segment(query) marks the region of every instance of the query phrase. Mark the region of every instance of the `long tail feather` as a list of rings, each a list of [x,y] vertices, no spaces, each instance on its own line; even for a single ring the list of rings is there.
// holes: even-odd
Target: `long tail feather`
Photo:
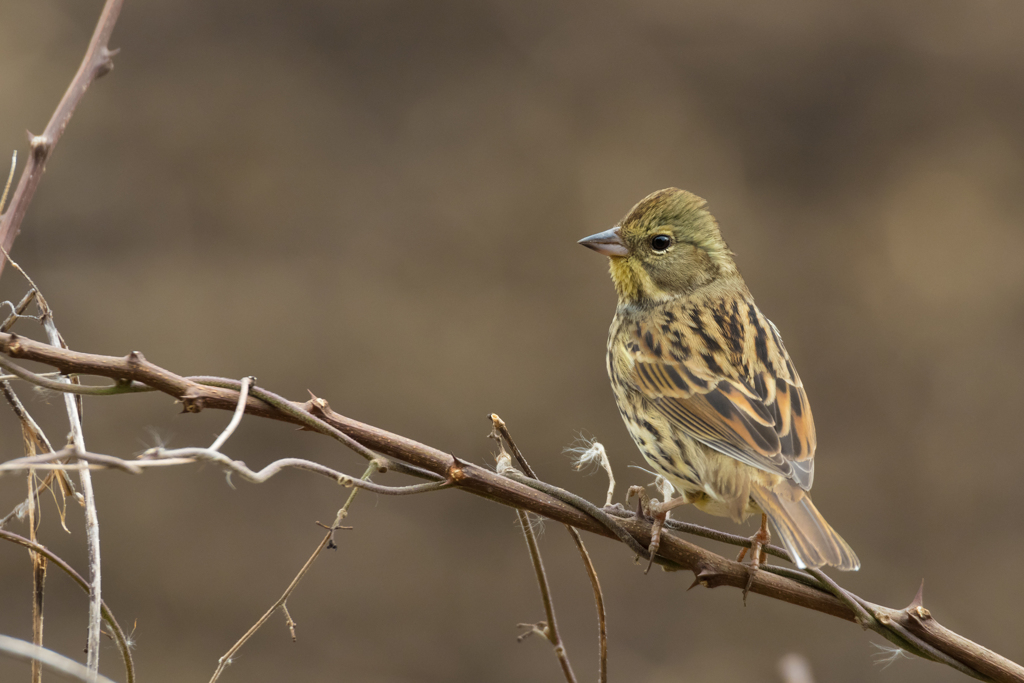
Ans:
[[[786,480],[771,490],[757,485],[751,487],[751,495],[770,519],[782,538],[784,544],[799,566],[815,568],[825,565],[835,566],[841,570],[853,571],[859,569],[860,562],[853,550],[832,528],[820,514],[804,491]]]

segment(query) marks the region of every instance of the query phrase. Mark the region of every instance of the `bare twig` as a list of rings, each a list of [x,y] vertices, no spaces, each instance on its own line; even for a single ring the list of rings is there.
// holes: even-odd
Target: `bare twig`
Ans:
[[[64,560],[42,545],[8,531],[0,530],[0,539],[21,545],[45,557],[52,563],[63,571],[77,583],[84,591],[89,592],[89,582]],[[125,664],[127,683],[135,683],[135,675],[134,666],[127,638],[106,604],[101,603],[103,617],[110,628],[114,639],[122,655]]]
[[[74,660],[47,649],[22,640],[0,634],[0,652],[18,659],[40,662],[47,667],[84,683],[115,683],[105,676],[99,675]]]
[[[49,441],[39,426],[25,408],[7,381],[0,381],[0,390],[16,415],[22,423],[23,430],[34,443],[36,448],[46,453],[53,451]],[[52,481],[56,478],[64,496],[75,495],[73,485],[65,472],[61,471],[50,471],[35,490],[35,497],[30,496],[0,520],[0,529],[7,525],[11,519],[16,517],[20,519],[34,502],[35,498],[43,491],[49,488]],[[65,520],[64,506],[58,503],[62,526]]]
[[[66,458],[73,457],[84,463],[90,463],[93,469],[116,468],[132,474],[141,474],[145,469],[190,464],[200,460],[212,461],[222,465],[252,483],[263,483],[285,469],[297,469],[314,473],[328,478],[345,487],[361,488],[377,494],[400,496],[437,491],[453,486],[451,481],[437,481],[398,487],[386,486],[362,480],[309,460],[294,458],[284,458],[272,462],[259,471],[253,471],[241,461],[233,460],[219,452],[204,448],[150,449],[142,455],[140,460],[127,460],[104,454],[81,452],[69,448],[58,452],[11,460],[0,464],[0,473],[32,469],[81,470],[82,464],[61,462]],[[381,460],[376,460],[370,464],[376,469],[383,471],[387,468]]]
[[[42,647],[43,641],[44,611],[43,613],[46,570],[46,557],[34,551],[29,552],[33,567],[32,606],[33,630],[33,644]],[[36,476],[34,471],[30,471],[27,478],[29,507],[28,505],[30,541],[36,542],[37,538],[36,534],[38,521],[38,501],[35,484]],[[27,455],[35,455],[35,442],[30,433],[29,429],[23,425],[23,434]],[[31,683],[41,683],[42,677],[42,664],[37,661],[32,661]]]
[[[534,531],[531,525],[528,513],[521,510],[516,510],[517,515],[527,543],[541,595],[547,619],[542,626],[538,625],[537,629],[551,644],[557,657],[566,680],[570,683],[576,683],[576,679],[564,645],[561,640],[557,625],[556,616],[545,571]]]
[[[36,443],[36,447],[44,452],[52,452],[52,447],[42,430],[26,409],[5,377],[0,382],[0,390],[23,425],[23,429],[27,429]],[[16,306],[12,305],[12,313],[0,326],[0,331],[7,332],[36,299],[37,291],[33,286]],[[40,484],[36,491],[37,495],[49,487],[55,475],[64,496],[75,495],[73,483],[65,472],[50,472]],[[20,517],[32,502],[31,497],[17,506],[7,515],[0,520],[1,529],[14,517]],[[64,525],[64,508],[61,504],[61,521]]]
[[[17,162],[17,151],[13,150],[11,165],[9,172],[8,178],[5,184],[3,192],[0,196],[0,215],[2,215],[4,210],[8,193],[15,173]]]
[[[599,626],[599,670],[598,679],[600,683],[607,683],[607,628],[606,615],[602,591],[597,573],[590,556],[577,529],[567,523],[566,528],[573,540],[582,559],[592,586],[594,594]],[[511,450],[517,461],[527,474],[534,480],[539,479],[512,438],[505,422],[496,414],[490,414],[493,429],[492,438],[496,435],[500,437],[499,447],[503,440]],[[526,513],[519,511],[522,516],[521,523],[525,517]],[[554,624],[554,616],[552,611],[550,622]],[[539,554],[535,562],[540,561]],[[609,467],[609,478],[611,473]]]
[[[109,40],[124,0],[107,0],[102,11],[84,57],[75,75],[42,134],[32,137],[30,141],[31,153],[27,164],[23,170],[9,208],[0,218],[0,247],[9,252],[18,234],[25,214],[43,175],[45,164],[64,131],[74,111],[92,82],[113,69],[112,57],[117,53],[108,48]],[[0,274],[5,264],[0,260]]]
[[[650,542],[651,523],[634,517],[615,519],[586,501],[570,503],[572,494],[534,480],[505,477],[421,443],[338,414],[322,399],[313,399],[304,403],[288,402],[291,407],[317,419],[391,461],[404,463],[414,475],[437,481],[449,478],[457,488],[515,508],[520,508],[591,533],[616,538],[643,551]],[[40,362],[66,373],[104,377],[120,381],[138,381],[183,401],[188,412],[211,408],[234,411],[237,406],[237,391],[200,383],[196,378],[186,378],[148,362],[137,353],[121,358],[63,350],[17,335],[0,333],[0,352],[14,358]],[[942,627],[932,617],[922,618],[903,610],[875,607],[875,614],[883,614],[928,644],[996,681],[1024,682],[1024,668]],[[728,586],[743,589],[749,577],[746,567],[671,534],[664,534],[659,554],[661,561],[695,572],[698,584],[708,587]],[[834,595],[801,581],[764,571],[756,574],[749,591],[854,622],[856,614]],[[245,412],[304,426],[306,422],[250,395]],[[614,527],[618,526],[630,540],[620,537]],[[603,513],[612,525],[599,519]]]
[[[255,378],[250,376],[245,378],[241,382],[241,387],[239,393],[238,403],[231,420],[225,430],[221,433],[210,447],[209,450],[214,451],[218,451],[233,433],[241,421],[245,411],[245,405],[250,386],[255,382]]]
[[[97,672],[99,667],[100,641],[102,621],[102,579],[98,516],[90,472],[86,462],[79,460],[81,465],[78,469],[85,509],[85,526],[90,575],[89,612],[86,664],[90,671]],[[76,452],[85,452],[85,448],[81,405],[76,396],[66,392],[64,396],[71,432],[72,441]],[[41,321],[52,346],[67,349],[66,345],[55,325],[52,313],[40,291],[36,287],[36,300],[40,309]],[[65,379],[60,381],[69,385],[77,380]]]
[[[608,650],[606,609],[603,598],[603,594],[595,567],[578,531],[573,527],[567,526],[583,562],[592,586],[598,618],[599,634],[599,660],[598,679],[599,683],[607,683],[608,678],[607,667]]]
[[[267,622],[277,609],[281,608],[286,616],[286,622],[293,640],[296,640],[295,624],[287,610],[286,602],[315,561],[325,548],[335,548],[334,537],[337,530],[343,529],[347,530],[353,528],[340,525],[341,521],[345,518],[359,488],[354,488],[341,509],[337,513],[335,522],[329,527],[326,535],[280,597],[260,618],[218,661],[218,665],[209,683],[215,683],[228,665],[232,663],[234,657],[249,639]],[[360,481],[369,485],[369,479],[375,471],[380,471],[380,463],[370,462]]]
[[[19,303],[15,306],[8,302],[3,302],[12,308],[12,313],[0,325],[0,332],[8,332],[18,319],[35,299],[37,291],[33,288],[27,292]]]
[[[0,375],[0,381],[22,380],[22,378],[15,375]],[[49,378],[57,377],[61,376],[61,373],[54,371],[55,372],[43,373],[38,374],[38,377]]]
[[[520,624],[520,626],[529,626],[531,630],[517,638],[520,643],[529,633],[536,633],[544,637],[551,644],[568,683],[576,683],[576,679],[566,650],[558,631],[556,615],[550,589],[536,537],[528,513],[518,508],[516,513],[527,544],[546,615],[546,620],[532,625]],[[495,414],[491,414],[492,430],[490,436],[498,445],[500,453],[496,456],[498,473],[504,473],[513,469],[511,463],[512,456],[516,455],[520,465],[532,477],[537,478],[526,460],[511,441],[510,437],[504,440],[508,432],[503,421]],[[510,444],[512,454],[504,447],[507,440]]]

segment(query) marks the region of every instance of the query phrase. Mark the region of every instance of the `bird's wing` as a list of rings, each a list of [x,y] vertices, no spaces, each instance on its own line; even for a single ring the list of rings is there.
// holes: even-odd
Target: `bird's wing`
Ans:
[[[688,354],[672,353],[671,344],[658,342],[665,336],[665,328],[636,325],[626,347],[632,361],[632,380],[636,387],[660,411],[693,438],[748,465],[786,477],[807,491],[813,482],[813,459],[816,442],[813,420],[803,386],[773,325],[751,305],[750,325],[772,328],[757,330],[763,337],[752,334],[757,343],[750,345],[729,341],[730,327],[723,325],[718,336],[715,329],[701,329],[687,339]],[[742,372],[736,365],[736,357],[744,359]],[[709,336],[720,339],[722,343],[708,342]],[[744,356],[745,347],[750,347],[749,357]]]

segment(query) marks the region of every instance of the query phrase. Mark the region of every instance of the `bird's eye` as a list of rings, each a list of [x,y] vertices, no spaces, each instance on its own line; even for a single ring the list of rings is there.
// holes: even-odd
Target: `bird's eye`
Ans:
[[[658,235],[652,238],[651,243],[652,248],[656,251],[662,252],[668,249],[671,244],[671,238],[666,235]]]

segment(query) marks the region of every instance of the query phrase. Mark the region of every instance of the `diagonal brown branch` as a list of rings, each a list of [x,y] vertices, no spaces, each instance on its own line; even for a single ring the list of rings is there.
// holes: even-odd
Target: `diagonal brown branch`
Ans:
[[[93,81],[109,72],[113,67],[112,57],[117,53],[108,49],[109,40],[124,0],[107,0],[100,16],[84,57],[75,75],[42,134],[32,137],[30,141],[31,155],[21,175],[9,208],[0,218],[0,247],[9,254],[25,215],[43,175],[45,164],[68,124],[77,106]],[[0,260],[0,274],[6,264],[5,260]]]
[[[592,515],[542,490],[479,467],[429,446],[334,413],[322,398],[303,402],[289,402],[291,407],[346,435],[368,449],[411,466],[433,479],[450,479],[454,486],[485,498],[534,513],[608,538],[617,538],[611,529]],[[122,358],[83,353],[57,348],[17,335],[0,333],[0,352],[14,358],[40,362],[66,373],[101,376],[123,382],[137,381],[179,399],[190,413],[206,408],[235,410],[238,399],[238,390],[205,385],[152,364],[137,353]],[[1023,667],[941,626],[928,611],[916,604],[903,610],[872,605],[875,619],[893,624],[976,672],[980,677],[994,681],[1024,683]],[[694,572],[700,585],[710,588],[728,585],[742,590],[749,578],[746,567],[673,535],[665,535],[659,554],[661,560]],[[756,574],[749,591],[853,622],[857,618],[852,608],[830,593],[790,577],[763,571]],[[246,403],[246,413],[307,426],[304,420],[251,396]],[[639,547],[649,546],[651,524],[635,517],[617,520]]]

